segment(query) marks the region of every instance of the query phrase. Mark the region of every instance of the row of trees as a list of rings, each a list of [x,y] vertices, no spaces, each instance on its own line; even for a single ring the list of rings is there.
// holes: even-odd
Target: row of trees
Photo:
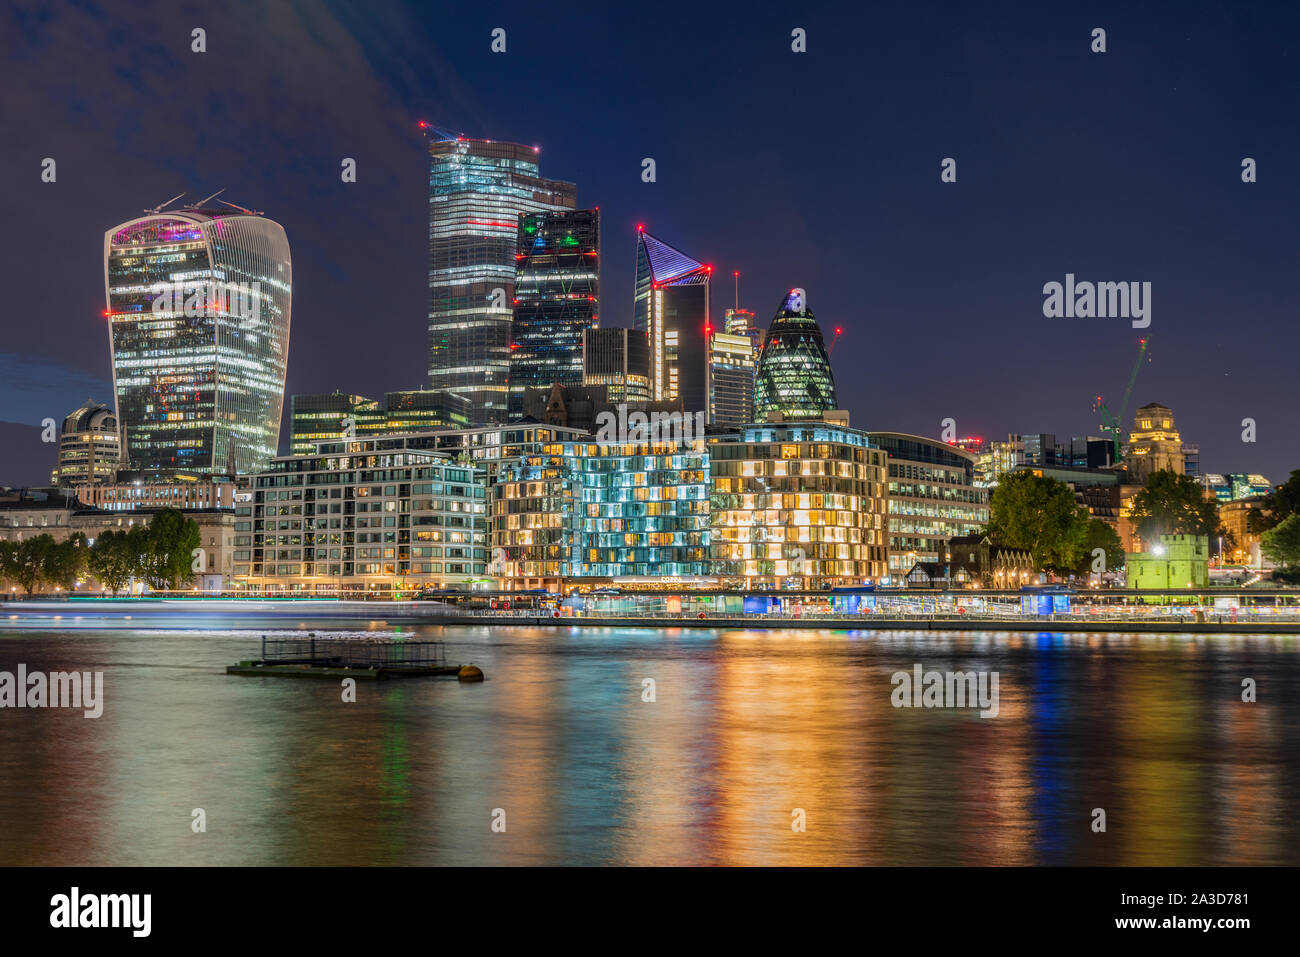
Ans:
[[[1100,548],[1105,552],[1105,570],[1113,570],[1122,566],[1126,560],[1123,545],[1115,531],[1104,521],[1091,517],[1086,507],[1076,503],[1073,491],[1065,483],[1027,471],[1004,475],[990,498],[990,523],[985,533],[1000,545],[1030,550],[1038,567],[1062,575],[1083,575],[1093,570],[1094,550]]]
[[[1003,545],[1030,550],[1040,568],[1064,575],[1085,573],[1091,569],[1094,548],[1105,549],[1107,571],[1124,565],[1125,556],[1121,541],[1109,525],[1088,515],[1086,508],[1075,503],[1074,494],[1065,483],[1025,471],[1006,475],[991,495],[988,534]],[[1203,488],[1193,478],[1170,471],[1156,471],[1132,501],[1130,515],[1143,542],[1155,542],[1161,535],[1184,534],[1212,537],[1221,533],[1216,502],[1206,499]],[[1294,470],[1285,484],[1276,487],[1260,508],[1250,514],[1250,529],[1261,534],[1261,552],[1282,568],[1275,578],[1300,582],[1300,470]]]
[[[39,590],[71,591],[88,573],[114,593],[123,589],[133,580],[140,581],[155,589],[170,590],[183,587],[192,581],[195,552],[201,542],[198,524],[175,508],[157,512],[148,526],[135,525],[125,530],[109,530],[100,534],[92,546],[79,531],[60,543],[48,534],[35,535],[16,542],[0,541],[0,579],[23,588],[28,596]]]

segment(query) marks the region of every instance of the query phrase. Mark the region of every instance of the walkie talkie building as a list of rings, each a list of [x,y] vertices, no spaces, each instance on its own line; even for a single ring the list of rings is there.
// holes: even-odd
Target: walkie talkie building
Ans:
[[[134,219],[106,231],[104,247],[106,298],[115,395],[122,434],[123,466],[163,479],[178,473],[219,474],[259,472],[276,456],[288,357],[292,276],[290,249],[282,226],[243,209],[183,208]]]

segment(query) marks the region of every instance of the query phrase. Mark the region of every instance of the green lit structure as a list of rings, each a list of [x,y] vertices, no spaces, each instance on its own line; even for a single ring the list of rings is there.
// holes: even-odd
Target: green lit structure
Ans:
[[[792,288],[770,325],[758,363],[755,392],[755,420],[761,423],[777,419],[792,420],[819,419],[837,407],[834,381],[822,333],[814,316],[806,307],[804,290]]]

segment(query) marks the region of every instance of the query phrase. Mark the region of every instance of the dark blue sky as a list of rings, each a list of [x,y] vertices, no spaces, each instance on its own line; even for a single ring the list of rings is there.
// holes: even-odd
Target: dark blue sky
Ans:
[[[0,354],[0,485],[42,481],[54,454],[37,440],[35,422],[64,415],[90,394],[111,402],[102,272],[102,232],[185,189],[192,200],[216,191],[285,225],[295,267],[288,393],[345,389],[370,394],[425,385],[427,286],[427,168],[418,119],[479,136],[540,145],[544,175],[578,183],[580,205],[599,205],[603,218],[602,321],[630,325],[636,223],[717,269],[716,311],[732,303],[731,271],[742,270],[741,301],[766,324],[790,286],[803,286],[823,328],[845,327],[833,357],[840,397],[858,427],[939,435],[941,419],[954,417],[960,433],[1002,438],[1007,432],[1097,433],[1093,395],[1119,400],[1142,334],[1120,319],[1045,319],[1043,283],[1078,279],[1152,282],[1151,362],[1143,367],[1130,408],[1155,400],[1173,407],[1186,441],[1199,443],[1206,471],[1261,471],[1276,482],[1300,464],[1296,287],[1300,201],[1300,15],[1295,4],[1022,4],[989,11],[984,5],[730,4],[388,4],[17,5],[2,14],[0,214],[6,305]],[[340,183],[341,158],[357,159],[358,183]],[[192,27],[207,30],[207,54],[190,53]],[[791,28],[806,28],[808,53],[791,53]],[[942,158],[957,159],[957,183],[940,183]],[[40,161],[57,159],[57,183],[40,183]],[[507,53],[489,52],[492,28],[507,30]],[[1259,182],[1242,184],[1240,162],[1255,157]],[[1092,28],[1107,30],[1107,53],[1090,53]],[[1258,443],[1240,441],[1244,417],[1258,421]],[[641,182],[642,158],[656,159],[658,182]]]

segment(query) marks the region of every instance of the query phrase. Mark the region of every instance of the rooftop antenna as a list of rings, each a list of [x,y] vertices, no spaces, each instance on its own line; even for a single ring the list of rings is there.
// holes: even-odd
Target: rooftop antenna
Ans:
[[[166,207],[185,195],[184,191],[163,203],[152,208],[147,208],[143,211],[150,214],[158,214]]]
[[[223,188],[215,193],[195,204],[192,208],[200,208],[209,201],[224,192],[225,188]]]
[[[734,271],[735,285],[735,311],[739,312],[739,281],[740,271]]]
[[[218,201],[228,206],[241,211],[247,215],[262,215],[262,211],[251,210],[241,206],[222,200],[218,200]]]

